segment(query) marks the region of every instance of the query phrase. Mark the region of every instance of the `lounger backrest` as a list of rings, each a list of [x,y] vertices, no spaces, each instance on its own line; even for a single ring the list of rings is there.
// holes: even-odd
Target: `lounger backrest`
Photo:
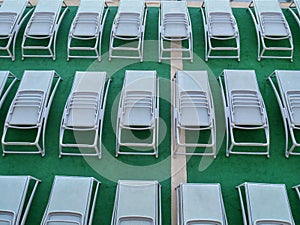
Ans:
[[[294,224],[292,216],[288,198],[286,188],[284,184],[264,184],[248,183],[245,185],[246,193],[246,197],[248,205],[249,210],[251,213],[251,223],[255,225],[255,221],[264,220],[268,219],[273,220],[285,221],[290,224]]]
[[[103,0],[81,0],[78,9],[78,13],[96,13],[102,15],[104,9],[105,1]]]
[[[125,74],[124,84],[125,90],[126,91],[145,91],[150,92],[154,95],[156,91],[156,71],[145,71],[131,70],[127,70]]]
[[[126,224],[126,217],[137,217],[149,219],[151,220],[150,224],[156,224],[156,219],[157,221],[156,215],[158,211],[158,183],[150,181],[118,181],[118,194],[117,199],[118,197],[117,216],[117,220],[119,225]],[[124,223],[121,222],[123,218]],[[146,225],[148,223],[145,221]]]
[[[56,14],[56,17],[58,17],[59,13],[63,3],[63,0],[39,0],[37,5],[36,6],[34,13],[41,13],[43,12]]]
[[[183,184],[181,189],[182,193],[182,201],[184,220],[184,225],[193,224],[193,222],[211,220],[219,222],[218,224],[224,225],[226,220],[224,213],[223,207],[223,203],[220,186],[219,184]]]
[[[29,180],[27,176],[0,176],[0,200],[1,198],[0,205],[0,220],[6,220],[11,221],[13,225],[18,216],[19,217],[21,216],[22,208],[24,204],[26,196],[26,192],[29,184]]]
[[[145,5],[143,0],[121,0],[120,3],[118,11],[118,13],[134,13],[141,14],[142,16],[144,9]]]
[[[54,76],[55,71],[37,71],[25,70],[21,81],[18,89],[18,93],[20,91],[28,91],[28,90],[32,91],[36,91],[49,92],[49,91],[51,87]]]
[[[221,13],[219,12],[226,13],[232,13],[232,10],[230,5],[229,0],[205,0],[205,6],[206,12],[207,14],[214,13]]]
[[[4,12],[7,13],[14,13],[18,15],[22,14],[28,3],[28,0],[5,0],[1,6],[0,9],[0,14]]]
[[[227,90],[229,91],[240,90],[259,91],[256,77],[255,72],[254,70],[224,70],[224,74],[225,76],[224,78]]]
[[[78,222],[83,221],[78,224],[86,224],[86,217],[88,212],[89,206],[89,201],[92,195],[93,179],[89,177],[74,177],[60,176],[56,176],[53,184],[49,200],[46,211],[44,216],[45,222],[48,220],[58,220],[67,219],[71,220],[74,219],[69,217],[73,215],[70,213],[75,213],[75,218],[77,216]]]
[[[187,5],[186,1],[163,1],[161,4],[161,8],[163,17],[167,15],[168,14],[175,14],[173,13],[182,14],[186,14],[187,12]]]
[[[294,71],[280,70],[276,70],[275,72],[278,78],[279,84],[282,89],[283,93],[285,93],[288,91],[300,91],[300,71]]]
[[[75,75],[74,83],[72,89],[73,92],[91,92],[95,93],[100,94],[104,86],[107,76],[106,72],[83,72],[77,71]]]
[[[276,0],[255,0],[253,1],[255,9],[256,10],[258,14],[263,13],[273,12],[282,13],[282,11],[280,7],[279,2]]]

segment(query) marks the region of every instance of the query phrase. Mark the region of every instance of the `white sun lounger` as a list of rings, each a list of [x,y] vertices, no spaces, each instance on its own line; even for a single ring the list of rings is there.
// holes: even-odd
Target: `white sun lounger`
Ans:
[[[159,56],[159,61],[166,59],[187,59],[193,61],[193,40],[191,22],[188,10],[186,1],[162,1],[160,6],[159,19],[159,29],[158,34],[159,32],[159,50],[158,48]],[[165,45],[167,41],[170,45],[172,41],[187,41],[188,43],[187,48],[183,47],[178,47],[172,48],[172,46],[168,47]],[[183,55],[177,58],[165,55],[164,53],[171,53],[172,51],[177,52],[181,52],[182,54],[187,53],[187,56]]]
[[[36,190],[39,182],[39,180],[33,177],[29,176],[0,176],[0,223],[4,225],[24,225]],[[33,188],[28,188],[32,182],[33,184]]]
[[[62,20],[64,16],[68,9],[67,5],[63,10],[62,7],[64,3],[63,0],[39,0],[33,13],[25,29],[21,45],[22,49],[22,61],[26,57],[51,57],[54,61],[56,57],[56,40],[58,31]],[[33,54],[35,50],[37,52],[41,54]],[[43,44],[40,42],[44,42]],[[25,52],[28,51],[28,53]]]
[[[112,218],[111,225],[125,225],[129,224],[150,225],[161,225],[161,189],[160,184],[156,181],[118,181],[116,192],[114,207]]]
[[[74,79],[73,86],[67,101],[62,118],[60,130],[59,152],[59,156],[66,155],[70,155],[77,156],[75,155],[88,156],[97,156],[101,159],[102,139],[102,130],[105,106],[110,80],[106,72],[81,72],[77,71]],[[65,148],[93,148],[96,153],[75,153],[64,151]],[[66,130],[73,131],[76,138],[76,143],[70,143],[64,140],[64,135]],[[85,136],[84,134],[91,136],[91,130],[94,135],[92,143],[86,143]]]
[[[283,14],[279,4],[278,0],[253,0],[249,5],[248,10],[252,17],[256,29],[258,45],[258,62],[263,58],[284,58],[288,59],[293,60],[293,43],[292,34],[290,30],[289,26]],[[282,51],[287,52],[287,56],[277,55],[271,55],[264,54],[268,51]],[[274,42],[278,42],[286,39],[289,45],[280,47],[280,46],[274,44]],[[271,41],[272,43],[267,44],[266,41]]]
[[[6,117],[2,138],[2,143],[3,157],[6,153],[23,154],[38,154],[45,155],[45,135],[47,120],[53,98],[61,78],[55,71],[51,71],[25,70],[17,92],[12,102]],[[36,131],[34,140],[26,141],[20,141],[20,136],[15,136],[12,141],[11,136],[7,141],[6,137],[9,130],[22,131]],[[35,146],[36,150],[25,151],[19,150],[8,150],[6,146]],[[57,78],[56,81],[53,79]]]
[[[15,59],[15,45],[17,36],[20,28],[22,24],[27,17],[32,11],[33,9],[29,10],[24,16],[24,14],[26,7],[26,6],[31,3],[27,0],[5,0],[1,6],[0,9],[0,42],[6,43],[6,44],[0,47],[0,51],[6,51],[8,55],[1,55],[0,58],[11,58],[13,62]]]
[[[47,206],[42,220],[41,225],[60,224],[72,224],[83,225],[92,224],[93,217],[95,205],[97,197],[98,190],[101,182],[92,177],[83,177],[61,176],[55,176],[51,192]]]
[[[242,212],[243,218],[243,224],[246,225],[274,224],[279,225],[295,225],[292,214],[287,194],[286,188],[284,184],[273,184],[251,183],[243,183],[237,187],[239,194]]]
[[[159,116],[159,87],[156,71],[149,71],[127,70],[125,73],[124,81],[119,103],[116,133],[116,157],[120,154],[152,155],[158,156],[158,138]],[[128,135],[122,135],[126,130],[140,132],[147,131],[151,131],[151,136],[145,140],[140,140],[132,141],[132,138],[128,138]],[[120,146],[137,147],[153,148],[154,152],[144,151],[121,151]]]
[[[67,59],[69,62],[69,58],[96,58],[101,62],[101,48],[103,29],[104,23],[109,9],[105,1],[106,0],[81,0],[77,13],[73,21],[69,32],[68,41],[67,53],[68,55]],[[87,55],[79,54],[79,51],[93,51],[96,55]],[[76,45],[73,40],[79,40],[85,43],[85,46],[79,45],[81,46]],[[94,41],[94,47],[90,43]]]
[[[13,86],[18,79],[14,74],[9,71],[0,71],[0,109],[6,97]],[[8,87],[5,89],[6,84],[9,78],[13,79],[12,80]]]
[[[175,80],[174,97],[174,130],[175,142],[174,155],[178,154],[193,155],[207,155],[216,157],[216,136],[215,115],[212,94],[210,88],[207,71],[177,71],[174,80]],[[180,137],[185,130],[196,132],[201,135],[201,131],[209,130],[211,137],[209,143],[190,143],[186,141],[181,141]],[[177,151],[180,146],[187,147],[200,147],[212,149],[213,150],[204,153],[186,152],[182,153]]]
[[[226,125],[226,157],[230,154],[248,154],[265,155],[269,158],[269,148],[270,142],[269,127],[266,109],[257,83],[255,71],[253,70],[224,70],[218,79],[222,90],[223,103],[225,107]],[[265,141],[256,142],[255,140],[248,142],[244,142],[235,140],[234,131],[236,130],[264,130],[265,137]],[[250,151],[250,148],[246,151],[233,151],[234,146],[241,146],[266,147],[266,152],[258,151]],[[222,80],[224,80],[224,85],[222,81]]]
[[[112,26],[110,38],[109,59],[114,58],[130,58],[139,59],[142,63],[143,59],[144,37],[147,13],[147,8],[144,0],[121,0],[119,7]],[[113,50],[120,51],[133,51],[137,52],[137,56],[127,55],[122,54],[113,55]],[[126,44],[121,46],[115,45],[115,39],[124,42],[131,42],[135,41],[138,43],[135,43],[136,47],[130,46]]]
[[[209,58],[237,58],[240,62],[240,39],[238,27],[230,5],[229,0],[205,0],[202,4],[201,10],[203,19],[204,26],[205,42],[205,59],[207,62]],[[213,43],[214,40],[221,41],[225,43],[230,40],[235,40],[235,46],[232,45],[228,46],[214,46]],[[229,55],[231,56],[211,54],[214,51],[225,51],[236,52],[236,55]]]
[[[207,184],[189,183],[184,184],[180,184],[176,189],[177,215],[177,225],[201,224],[205,224],[228,225],[227,221],[226,214],[223,201],[220,184]]]
[[[300,71],[275,70],[268,78],[271,84],[276,96],[281,112],[284,124],[285,130],[285,137],[286,141],[285,152],[285,156],[289,158],[289,155],[300,155],[300,152],[294,152],[295,147],[300,147],[300,143],[297,142],[295,135],[295,131],[300,130]],[[292,144],[289,148],[289,133],[292,143]],[[276,81],[276,86],[274,81]]]

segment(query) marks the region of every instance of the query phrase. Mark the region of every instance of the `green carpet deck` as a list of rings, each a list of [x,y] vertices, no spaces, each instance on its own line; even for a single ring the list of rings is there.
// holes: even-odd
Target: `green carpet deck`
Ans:
[[[114,59],[109,63],[108,58],[109,35],[116,8],[112,8],[108,15],[105,25],[103,38],[102,59],[100,63],[90,59],[72,59],[66,62],[66,45],[70,24],[76,12],[76,8],[72,6],[63,21],[58,35],[57,54],[56,62],[46,58],[27,58],[21,62],[21,39],[24,28],[20,31],[16,46],[16,61],[12,62],[8,59],[0,59],[0,70],[10,70],[20,78],[25,69],[42,70],[55,69],[63,78],[54,99],[49,116],[46,135],[46,156],[42,159],[40,155],[8,155],[0,159],[0,174],[7,175],[28,174],[43,180],[39,186],[30,210],[26,224],[30,225],[39,224],[46,206],[54,176],[65,175],[94,176],[102,182],[95,211],[93,224],[106,225],[110,224],[114,200],[116,181],[120,179],[156,179],[162,184],[163,224],[167,225],[171,224],[170,200],[170,142],[170,86],[169,81],[170,67],[167,63],[157,64],[158,8],[150,8],[148,14],[145,38],[145,47],[144,62],[140,63],[136,60]],[[266,104],[270,123],[271,137],[270,160],[263,156],[235,156],[225,157],[225,143],[220,144],[219,152],[216,159],[212,162],[210,158],[196,157],[190,157],[187,164],[188,182],[216,182],[221,183],[229,224],[242,224],[242,219],[238,196],[235,186],[245,181],[280,183],[286,183],[295,221],[300,224],[300,203],[297,198],[295,191],[290,188],[294,185],[300,183],[300,179],[297,173],[300,168],[299,157],[295,156],[285,159],[284,154],[284,131],[279,109],[271,87],[264,79],[275,69],[300,69],[300,31],[296,23],[290,14],[286,13],[287,18],[293,33],[295,49],[294,62],[282,59],[267,59],[257,62],[257,47],[255,30],[250,16],[245,9],[235,9],[234,13],[238,22],[241,36],[241,63],[233,59],[212,59],[207,63],[203,63],[204,53],[204,40],[202,19],[199,9],[190,9],[193,28],[195,59],[195,63],[184,62],[184,69],[208,69],[217,77],[224,68],[245,69],[256,69],[259,85]],[[64,105],[72,85],[74,74],[78,71],[93,70],[107,71],[113,80],[109,91],[103,130],[103,144],[105,148],[102,159],[64,156],[62,160],[58,158],[58,142],[60,121]],[[115,152],[115,133],[114,133],[118,99],[123,82],[124,73],[126,69],[140,69],[156,70],[160,79],[160,92],[161,142],[159,148],[159,159],[149,156],[120,156],[118,159],[114,158]],[[216,99],[215,104],[218,117],[218,132],[221,142],[224,135],[224,119],[222,115],[223,110],[219,96],[219,88],[213,75],[211,77],[212,88]],[[3,127],[5,117],[18,85],[14,85],[1,110],[0,126]]]

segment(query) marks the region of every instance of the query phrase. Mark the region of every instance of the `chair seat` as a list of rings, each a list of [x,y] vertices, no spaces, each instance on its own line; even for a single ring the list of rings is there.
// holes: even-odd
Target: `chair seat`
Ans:
[[[198,127],[202,126],[206,127],[211,125],[210,117],[208,113],[208,109],[202,108],[183,108],[181,109],[180,122],[181,126],[186,127]]]
[[[149,108],[129,108],[125,110],[123,115],[122,120],[123,125],[128,126],[136,126],[149,127],[152,125],[153,121],[153,117],[151,113],[151,109]]]

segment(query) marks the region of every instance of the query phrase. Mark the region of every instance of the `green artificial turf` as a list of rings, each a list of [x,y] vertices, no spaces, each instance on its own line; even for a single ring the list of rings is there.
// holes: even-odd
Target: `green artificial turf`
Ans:
[[[40,155],[8,155],[0,159],[0,174],[9,175],[28,174],[43,180],[39,186],[31,207],[26,224],[34,225],[40,223],[47,202],[54,176],[61,175],[93,176],[102,182],[94,215],[94,224],[106,225],[110,224],[115,192],[116,183],[117,179],[154,179],[160,181],[162,189],[163,225],[171,224],[170,201],[171,195],[170,168],[170,85],[169,81],[170,67],[167,63],[157,64],[157,31],[158,8],[149,8],[145,38],[144,62],[140,63],[136,60],[114,59],[109,63],[108,58],[109,35],[116,8],[112,7],[105,23],[102,48],[102,59],[100,63],[91,59],[72,59],[66,62],[66,45],[69,28],[76,11],[76,7],[71,7],[62,22],[57,41],[57,57],[56,61],[46,58],[27,58],[21,62],[21,39],[25,26],[20,31],[16,46],[16,61],[12,62],[8,59],[1,59],[0,70],[10,70],[21,79],[24,69],[45,70],[55,69],[63,78],[55,96],[48,119],[46,139],[46,155],[43,159]],[[300,223],[300,204],[297,198],[295,191],[291,189],[292,185],[300,183],[297,172],[300,168],[299,157],[293,155],[288,159],[284,159],[284,132],[280,112],[271,87],[264,79],[275,69],[300,69],[300,58],[299,41],[300,31],[296,23],[289,13],[285,13],[293,33],[295,49],[294,62],[282,59],[264,59],[257,63],[257,47],[255,30],[250,16],[245,9],[234,9],[234,13],[238,22],[241,38],[241,62],[231,59],[212,59],[206,63],[202,60],[204,56],[204,40],[202,20],[199,9],[191,8],[190,12],[193,25],[194,47],[195,56],[194,63],[184,61],[184,70],[195,70],[206,69],[210,71],[210,80],[216,108],[219,152],[215,161],[208,157],[189,157],[187,161],[188,182],[217,182],[221,183],[229,224],[242,224],[241,210],[235,186],[245,181],[280,183],[286,183],[296,223]],[[229,158],[225,158],[225,145],[222,141],[224,136],[224,118],[219,87],[215,78],[226,68],[239,69],[255,69],[260,88],[266,104],[269,118],[271,134],[271,156],[269,160],[264,156],[241,156],[233,155]],[[58,158],[58,142],[60,121],[64,105],[71,88],[75,71],[84,71],[93,70],[107,71],[113,80],[109,90],[103,130],[103,156],[100,161],[96,158],[70,157],[66,156],[61,159]],[[160,134],[159,159],[150,156],[121,156],[115,159],[115,126],[118,101],[123,82],[125,69],[156,70],[160,79]],[[5,117],[18,85],[15,85],[1,109],[0,126],[3,127]]]
[[[256,156],[232,155],[228,158],[225,157],[225,138],[222,144],[219,144],[217,158],[213,161],[207,158],[195,157],[191,157],[187,159],[187,168],[188,182],[217,182],[221,184],[223,196],[229,224],[242,224],[242,217],[238,194],[235,186],[245,182],[286,183],[288,194],[296,224],[300,223],[300,203],[296,194],[292,187],[300,182],[298,171],[300,167],[298,156],[292,156],[288,159],[284,158],[285,144],[285,138],[283,124],[279,108],[274,94],[270,84],[265,79],[276,69],[288,69],[295,70],[300,69],[300,53],[299,49],[300,43],[300,31],[296,22],[289,12],[283,10],[292,31],[293,35],[295,49],[294,56],[294,62],[284,59],[262,59],[260,63],[257,60],[257,43],[256,32],[250,14],[244,9],[234,9],[233,11],[237,21],[241,38],[241,62],[233,59],[210,59],[207,63],[203,61],[204,57],[204,39],[202,21],[199,10],[194,8],[190,10],[193,29],[195,59],[193,65],[189,62],[184,62],[184,69],[205,69],[210,71],[210,83],[213,89],[214,101],[217,116],[218,136],[219,142],[224,136],[224,118],[222,102],[220,96],[220,89],[216,79],[224,69],[255,69],[260,89],[266,105],[270,126],[270,135],[271,143],[269,160],[264,156]],[[252,147],[251,150],[259,150]]]

